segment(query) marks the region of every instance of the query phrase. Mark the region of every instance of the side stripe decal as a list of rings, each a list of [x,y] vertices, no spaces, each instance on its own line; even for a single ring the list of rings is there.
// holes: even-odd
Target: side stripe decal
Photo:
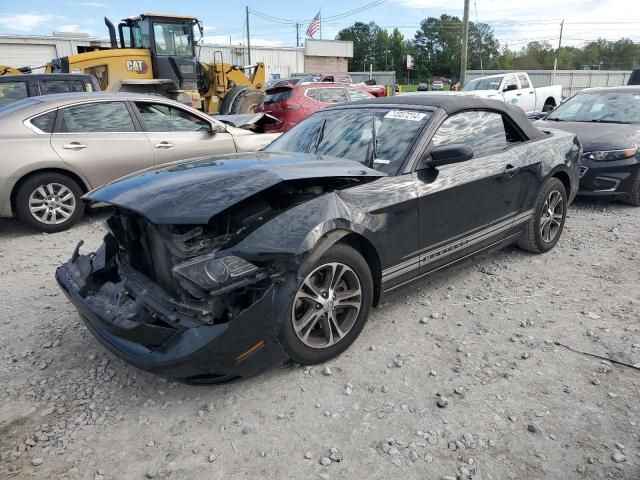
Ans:
[[[385,282],[405,274],[422,266],[425,266],[441,258],[478,243],[501,233],[529,220],[533,214],[533,209],[480,231],[419,255],[401,263],[383,270],[382,275],[382,281]]]

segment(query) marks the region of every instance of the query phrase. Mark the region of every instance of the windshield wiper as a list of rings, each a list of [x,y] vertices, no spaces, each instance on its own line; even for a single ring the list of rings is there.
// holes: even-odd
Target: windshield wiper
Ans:
[[[612,120],[596,119],[593,119],[589,121],[593,123],[606,123],[625,124],[629,122],[618,121]]]
[[[365,161],[365,165],[370,168],[373,168],[374,161],[377,157],[377,138],[375,120],[375,116],[372,116],[372,135],[368,147]]]
[[[324,137],[324,133],[326,122],[326,118],[324,118],[318,133],[314,147],[314,154],[317,154],[318,149]]]
[[[558,122],[565,121],[560,119],[556,117],[551,118],[549,117],[543,120],[551,121],[555,121]]]

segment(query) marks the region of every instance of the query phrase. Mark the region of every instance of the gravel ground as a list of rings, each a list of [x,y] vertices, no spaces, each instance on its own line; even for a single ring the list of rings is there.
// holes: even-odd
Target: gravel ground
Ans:
[[[345,354],[327,364],[310,368],[284,364],[256,377],[223,386],[194,387],[168,382],[127,366],[99,345],[82,323],[53,280],[53,269],[68,258],[79,238],[92,250],[100,244],[106,212],[93,213],[73,230],[55,235],[34,234],[13,221],[0,221],[0,295],[3,313],[0,324],[0,477],[58,479],[237,479],[241,478],[304,479],[398,478],[407,479],[639,479],[640,475],[640,371],[569,350],[554,342],[632,364],[640,363],[640,210],[622,205],[580,201],[571,209],[563,237],[554,251],[538,257],[512,248],[481,256],[405,288],[374,310],[361,336]]]

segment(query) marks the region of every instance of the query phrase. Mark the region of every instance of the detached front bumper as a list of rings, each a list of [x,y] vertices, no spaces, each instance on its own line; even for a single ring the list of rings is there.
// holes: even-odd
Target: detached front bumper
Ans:
[[[580,188],[578,194],[585,196],[595,196],[614,197],[627,196],[631,191],[640,172],[640,161],[636,156],[629,159],[603,162],[605,161],[582,160],[582,172],[580,182]]]
[[[255,374],[288,358],[277,341],[277,326],[273,318],[273,306],[274,286],[270,286],[259,299],[228,322],[216,324],[198,324],[188,320],[185,326],[177,328],[155,321],[159,314],[166,315],[166,298],[157,298],[157,286],[140,274],[136,278],[118,279],[115,283],[111,273],[108,292],[87,294],[85,284],[104,282],[100,265],[93,266],[92,256],[74,256],[74,258],[57,269],[55,274],[57,282],[78,311],[85,324],[98,340],[117,356],[136,367],[166,378],[175,379],[191,383],[219,383]],[[180,313],[177,309],[174,316],[180,325]],[[130,296],[139,294],[132,303]]]

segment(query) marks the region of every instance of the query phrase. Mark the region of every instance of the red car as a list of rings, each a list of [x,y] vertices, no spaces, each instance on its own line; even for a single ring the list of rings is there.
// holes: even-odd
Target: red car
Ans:
[[[266,90],[263,103],[255,111],[268,113],[278,119],[279,123],[272,125],[265,125],[265,130],[272,132],[276,131],[283,132],[288,130],[312,113],[336,103],[345,103],[365,99],[372,99],[373,95],[354,86],[348,84],[334,83],[300,83],[294,85],[290,84]]]

